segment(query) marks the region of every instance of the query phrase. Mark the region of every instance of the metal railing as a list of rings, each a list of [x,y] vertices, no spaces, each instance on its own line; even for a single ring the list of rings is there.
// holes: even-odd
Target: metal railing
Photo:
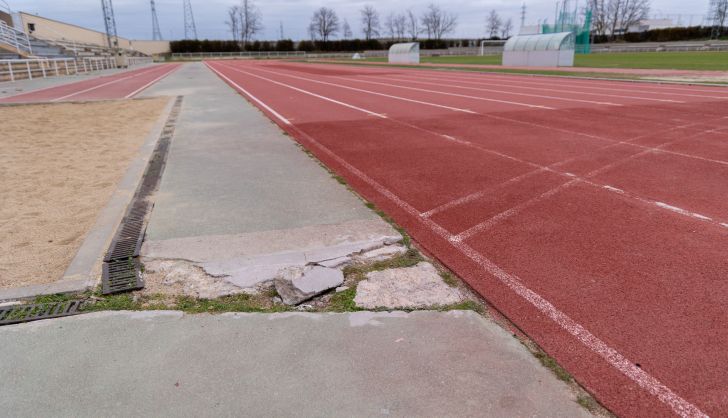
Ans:
[[[194,53],[172,53],[171,56],[174,59],[179,59],[196,60],[206,58],[223,58],[227,57],[260,58],[306,57],[307,53],[303,51],[249,51],[247,52],[216,52]]]
[[[86,57],[81,59],[67,58],[44,58],[22,59],[0,60],[0,81],[9,81],[13,82],[20,79],[27,79],[42,78],[65,75],[72,75],[117,68],[115,57]],[[130,67],[138,65],[147,64],[152,62],[152,58],[148,57],[129,57],[127,62]]]
[[[0,21],[0,43],[8,45],[16,50],[20,55],[32,55],[32,50],[29,37],[25,32],[18,30],[7,25],[4,21]]]

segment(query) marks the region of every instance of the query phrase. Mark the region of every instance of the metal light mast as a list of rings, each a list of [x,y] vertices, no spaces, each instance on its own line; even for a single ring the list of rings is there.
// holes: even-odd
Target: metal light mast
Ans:
[[[190,0],[183,0],[184,16],[184,27],[185,39],[197,39],[197,33],[192,10]]]
[[[154,0],[150,0],[152,18],[153,40],[162,40],[162,37],[159,25],[158,18],[156,10],[155,2]]]
[[[526,4],[524,1],[521,8],[521,29],[525,26],[526,12]]]
[[[102,7],[104,19],[107,41],[109,48],[115,52],[118,48],[118,37],[112,2],[112,0],[101,0]]]

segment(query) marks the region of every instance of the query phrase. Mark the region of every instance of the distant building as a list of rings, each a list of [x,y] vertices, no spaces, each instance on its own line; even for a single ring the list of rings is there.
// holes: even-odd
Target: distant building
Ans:
[[[643,19],[638,23],[630,26],[627,30],[628,33],[643,32],[651,30],[671,28],[676,26],[672,19]]]

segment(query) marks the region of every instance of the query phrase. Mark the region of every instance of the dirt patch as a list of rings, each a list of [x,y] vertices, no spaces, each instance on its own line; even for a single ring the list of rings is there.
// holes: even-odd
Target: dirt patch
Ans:
[[[0,194],[2,201],[0,208],[0,283],[0,288],[45,284],[58,280],[63,274],[101,210],[108,202],[121,178],[168,102],[167,97],[148,100],[129,100],[109,102],[75,103],[5,106],[0,107],[0,149]]]

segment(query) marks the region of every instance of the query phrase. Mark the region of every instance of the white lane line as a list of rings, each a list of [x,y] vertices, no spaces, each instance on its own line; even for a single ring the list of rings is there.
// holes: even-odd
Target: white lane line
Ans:
[[[712,218],[696,213],[662,202],[656,201],[655,200],[654,204],[661,208],[665,209],[681,214],[685,216],[690,216],[702,220],[712,221]]]
[[[726,228],[728,228],[728,223],[721,223],[720,225]]]
[[[427,227],[434,233],[449,242],[451,246],[473,261],[485,271],[505,285],[558,325],[566,332],[579,341],[590,350],[601,357],[610,365],[647,392],[654,396],[681,417],[708,417],[699,408],[681,397],[648,373],[601,340],[537,293],[526,287],[517,276],[507,273],[493,262],[466,244],[450,240],[450,233],[430,219],[422,218],[419,212],[392,192],[353,166],[310,136],[294,127],[297,133],[302,136],[343,167]]]
[[[525,81],[515,80],[511,78],[498,78],[491,78],[491,81],[498,82],[502,81],[521,84],[522,83],[534,86],[552,86],[556,85],[573,88],[597,90],[616,92],[626,92],[632,94],[640,94],[651,95],[670,96],[693,97],[723,100],[728,99],[728,96],[719,96],[699,94],[689,93],[683,93],[664,91],[639,89],[641,86],[630,89],[615,87],[599,87],[605,84],[585,83],[576,83],[572,81],[555,83],[547,83],[535,81]],[[600,93],[589,93],[583,92],[583,94],[602,94]],[[475,80],[478,78],[467,78],[470,80]],[[685,103],[682,101],[675,101],[678,103]],[[648,100],[648,98],[642,98]]]
[[[218,64],[221,66],[254,77],[267,81],[271,83],[297,91],[308,95],[352,109],[373,116],[387,120],[387,116],[382,114],[371,111],[321,95],[283,83],[264,77],[245,71],[223,64]]]
[[[504,220],[511,217],[536,204],[578,183],[582,183],[616,193],[648,205],[654,205],[691,218],[712,223],[717,223],[711,217],[683,210],[667,204],[644,198],[617,188],[591,181],[589,179],[634,159],[655,151],[661,151],[660,148],[685,139],[681,138],[663,144],[656,148],[647,149],[598,168],[582,176],[578,176],[572,173],[564,173],[553,169],[553,165],[549,167],[545,167],[530,163],[533,166],[539,167],[555,173],[573,177],[573,179],[524,202],[512,207],[493,216],[452,237],[454,242],[460,242],[489,229]],[[718,130],[714,129],[700,132],[692,136],[697,136]]]
[[[544,85],[540,83],[534,83],[525,81],[513,82],[518,84],[508,84],[509,81],[502,82],[498,84],[495,84],[482,81],[467,81],[459,79],[452,79],[445,77],[422,77],[422,78],[452,82],[458,82],[468,84],[490,86],[509,87],[522,89],[548,91],[550,92],[567,93],[575,94],[628,99],[660,102],[673,103],[686,103],[682,101],[667,99],[651,98],[639,96],[629,96],[613,94],[599,93],[579,91],[566,91],[563,89],[558,89],[542,87],[532,87],[524,86],[523,84],[542,86]],[[577,87],[575,86],[571,86],[565,85],[565,87]]]
[[[181,65],[176,65],[170,70],[162,75],[158,77],[141,87],[125,96],[124,98],[130,98],[141,92],[158,81],[164,78],[181,67]]]
[[[542,95],[492,89],[485,89],[481,88],[460,86],[449,83],[458,81],[456,80],[443,79],[440,81],[445,81],[449,82],[446,87],[478,91],[500,93],[505,94],[540,98],[552,100],[601,105],[608,106],[622,106],[622,104],[607,102],[596,101],[562,97]],[[385,76],[387,80],[399,81],[411,83],[439,86],[443,86],[443,83],[435,83],[424,81],[405,79],[388,76]],[[426,77],[419,77],[417,78],[429,79],[433,79]],[[361,80],[357,80],[361,82],[368,82]],[[373,77],[368,75],[365,77]]]
[[[556,110],[555,108],[547,106],[530,104],[518,102],[503,100],[486,98],[482,97],[459,94],[418,88],[412,87],[402,86],[394,84],[360,80],[347,78],[346,77],[332,76],[334,78],[350,81],[354,81],[363,82],[385,86],[416,91],[423,92],[432,93],[456,97],[499,103],[531,108],[536,108],[550,110]]]
[[[519,182],[524,179],[544,172],[551,171],[546,168],[539,168],[525,173],[507,180],[494,186],[462,197],[436,207],[428,211],[421,213],[420,216],[424,218],[430,218],[435,215],[442,212],[478,199],[486,195],[494,192],[509,185]]]
[[[91,91],[113,84],[144,74],[151,72],[160,68],[155,66],[155,68],[136,73],[104,83],[79,91],[60,97],[50,100],[50,102],[57,102],[71,97]]]
[[[207,67],[229,83],[233,86],[239,91],[269,112],[286,125],[293,125],[290,121],[284,117],[248,91],[213,67],[212,65],[205,61],[204,63]]]
[[[478,113],[468,109],[454,107],[428,102],[397,96],[387,94],[368,90],[360,89],[344,85],[326,82],[303,77],[282,73],[261,69],[263,68],[256,68],[256,70],[278,75],[292,78],[311,82],[331,86],[350,90],[399,100],[450,110],[460,112],[472,114],[476,114]]]
[[[617,193],[624,194],[624,190],[608,185],[601,186],[606,189]]]

